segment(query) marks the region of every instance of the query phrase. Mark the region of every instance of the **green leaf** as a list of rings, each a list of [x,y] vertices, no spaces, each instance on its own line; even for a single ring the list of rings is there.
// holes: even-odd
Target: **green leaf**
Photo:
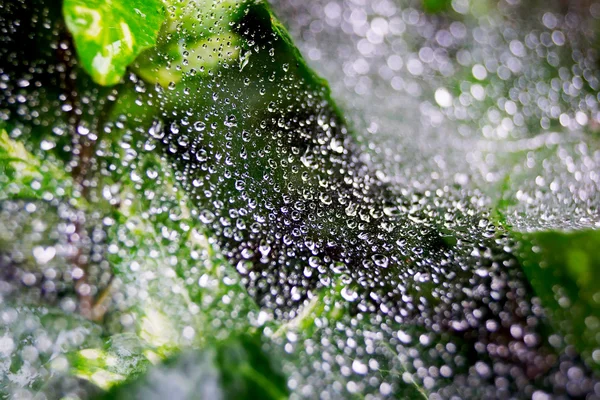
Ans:
[[[600,364],[600,356],[598,349],[600,345],[600,251],[600,230],[583,230],[574,232],[546,231],[524,234],[515,234],[521,244],[521,250],[518,255],[521,260],[523,268],[534,290],[549,314],[556,329],[565,336],[566,344],[574,345],[587,363],[598,371]]]
[[[128,1],[96,0],[89,1],[81,0],[65,0],[63,6],[63,12],[66,24],[73,37],[80,60],[84,68],[92,77],[96,83],[107,86],[117,84],[125,73],[127,67],[143,50],[152,46],[156,43],[157,36],[164,19],[164,9],[162,3],[158,0],[136,0]]]
[[[108,341],[104,344],[104,348],[90,348],[81,350],[69,356],[74,375],[91,382],[101,388],[107,390],[127,379],[132,379],[144,373],[150,362],[144,353],[147,349],[147,345],[142,341],[134,333],[113,334]]]
[[[134,72],[147,82],[158,84],[166,88],[171,84],[180,82],[183,77],[197,74],[202,75],[208,75],[222,68],[231,68],[242,69],[250,54],[247,48],[243,51],[244,44],[238,33],[234,32],[235,21],[242,17],[244,0],[230,0],[217,2],[206,0],[199,0],[182,4],[175,2],[166,2],[169,11],[166,22],[157,42],[157,46],[147,50],[138,58],[132,67]]]
[[[73,194],[73,180],[64,171],[63,167],[54,160],[42,160],[27,150],[23,143],[11,139],[5,130],[0,129],[0,200],[13,200],[21,198],[34,199],[55,198],[66,199],[73,206],[83,209],[87,207],[85,200]],[[63,193],[59,197],[58,193]]]
[[[216,399],[232,399],[236,398],[259,399],[280,399],[287,398],[286,380],[278,369],[274,358],[265,353],[259,336],[242,335],[197,351],[189,351],[169,359],[164,363],[150,369],[146,375],[125,385],[119,386],[108,393],[104,398],[117,399],[159,399],[166,398],[191,399],[195,398]]]
[[[447,10],[449,7],[451,3],[449,0],[424,0],[423,3],[423,7],[426,12],[431,13],[439,13]]]

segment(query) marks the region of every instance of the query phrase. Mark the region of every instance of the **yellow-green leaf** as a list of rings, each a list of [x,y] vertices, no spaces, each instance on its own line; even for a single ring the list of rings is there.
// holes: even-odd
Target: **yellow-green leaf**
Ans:
[[[63,4],[63,12],[66,24],[73,37],[81,65],[92,77],[96,83],[107,86],[117,84],[123,76],[128,65],[145,49],[154,45],[160,28],[164,20],[165,13],[162,3],[158,0],[65,0]]]

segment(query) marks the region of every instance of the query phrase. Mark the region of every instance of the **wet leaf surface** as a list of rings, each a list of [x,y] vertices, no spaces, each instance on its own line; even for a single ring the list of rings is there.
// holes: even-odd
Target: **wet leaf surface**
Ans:
[[[583,2],[522,5],[518,2],[291,1],[183,1],[160,3],[65,2],[62,10],[51,2],[10,0],[0,11],[0,141],[0,380],[4,397],[89,398],[342,398],[598,398],[598,239],[598,200],[597,91],[600,80],[595,47],[600,6]],[[94,68],[93,58],[111,57],[108,70]],[[128,47],[123,23],[129,26],[136,45]],[[94,37],[94,12],[103,26]]]

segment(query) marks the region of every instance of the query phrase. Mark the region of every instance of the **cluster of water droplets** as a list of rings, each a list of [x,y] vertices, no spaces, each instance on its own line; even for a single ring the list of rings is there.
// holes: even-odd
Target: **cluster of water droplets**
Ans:
[[[598,5],[593,2],[552,3],[504,1],[498,3],[458,1],[448,2],[448,13],[429,15],[416,2],[386,1],[342,1],[302,2],[275,2],[310,63],[329,80],[337,99],[343,103],[366,144],[391,179],[406,187],[426,188],[450,185],[481,189],[495,202],[503,191],[507,198],[516,199],[506,213],[510,221],[520,229],[598,227],[598,166],[597,135],[599,78],[597,68],[596,28],[598,21]]]
[[[336,107],[326,85],[307,67],[264,3],[192,2],[167,8],[168,22],[156,48],[143,53],[119,88],[97,89],[78,66],[72,43],[60,34],[60,24],[25,5],[15,6],[62,57],[24,54],[21,48],[7,46],[8,63],[0,69],[0,116],[6,125],[0,144],[26,162],[26,167],[6,167],[0,182],[0,367],[2,388],[24,397],[63,395],[90,397],[97,388],[110,388],[189,348],[204,349],[199,358],[185,358],[174,373],[168,365],[153,369],[143,385],[171,385],[165,377],[177,376],[182,395],[200,391],[227,398],[220,367],[242,366],[264,375],[253,383],[274,394],[282,371],[292,398],[501,398],[600,397],[600,386],[593,372],[600,360],[599,351],[581,356],[573,341],[553,326],[524,272],[516,243],[497,223],[499,213],[519,228],[597,226],[598,152],[592,146],[597,114],[595,52],[586,46],[597,9],[586,19],[573,11],[547,10],[520,21],[517,3],[480,6],[459,0],[451,1],[451,16],[427,15],[413,3],[354,1],[276,2],[306,56],[329,80],[343,110]],[[254,353],[269,354],[281,364],[281,372],[257,365]],[[4,29],[19,31],[15,15],[0,20]],[[259,345],[248,346],[238,336],[260,337]],[[49,378],[71,376],[62,385]]]

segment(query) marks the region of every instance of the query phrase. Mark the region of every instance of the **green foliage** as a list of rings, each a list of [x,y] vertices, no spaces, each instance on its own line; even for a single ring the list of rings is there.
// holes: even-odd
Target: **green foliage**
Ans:
[[[405,398],[426,398],[429,391],[420,385],[405,353],[416,353],[430,365],[436,365],[430,341],[442,347],[447,341],[468,347],[470,338],[449,340],[447,335],[431,336],[422,327],[368,318],[367,305],[355,303],[357,288],[341,264],[333,279],[320,285],[290,321],[277,322],[251,298],[234,268],[218,250],[201,220],[201,210],[211,208],[189,187],[182,188],[181,177],[190,163],[176,151],[177,144],[161,142],[164,132],[156,116],[187,114],[185,125],[215,137],[210,146],[226,155],[232,145],[231,132],[258,132],[276,129],[286,138],[304,132],[284,130],[317,109],[323,111],[316,122],[323,128],[329,120],[343,125],[343,116],[331,99],[328,86],[307,65],[288,34],[263,2],[205,0],[162,5],[157,0],[115,1],[64,0],[63,8],[66,25],[72,34],[81,65],[99,86],[120,83],[128,66],[137,74],[108,96],[94,87],[87,114],[76,122],[94,127],[92,173],[82,177],[73,171],[80,159],[64,162],[47,155],[42,157],[20,142],[0,130],[0,200],[10,202],[32,199],[47,216],[49,226],[64,224],[56,215],[57,204],[68,203],[68,209],[98,223],[109,278],[103,292],[95,293],[100,319],[90,323],[67,309],[37,304],[22,314],[44,315],[49,327],[69,320],[67,331],[86,326],[85,338],[65,348],[59,359],[62,375],[87,381],[104,390],[107,398],[151,398],[180,397],[281,399],[287,397],[286,373],[277,362],[285,356],[280,346],[283,336],[298,345],[290,357],[311,369],[316,359],[305,352],[304,344],[318,354],[326,342],[338,343],[330,358],[348,360],[346,341],[369,341],[377,353],[364,355],[376,366],[367,366],[357,359],[350,365],[373,379],[385,376]],[[596,283],[600,280],[600,259],[595,251],[600,245],[600,237],[595,230],[575,233],[549,232],[515,235],[522,244],[520,258],[528,278],[559,329],[591,364],[600,325]],[[214,202],[235,199],[234,179],[223,180],[240,171],[249,182],[261,182],[264,199],[274,198],[274,185],[264,185],[264,174],[272,167],[263,160],[232,166],[231,160],[213,166]],[[275,184],[286,182],[287,190],[305,188],[312,175],[296,176],[297,154],[282,154],[271,172]],[[304,235],[316,237],[357,234],[357,229],[340,229],[325,218],[321,227]],[[0,235],[0,253],[23,242],[25,235]],[[114,286],[121,297],[117,310],[100,308]],[[435,281],[421,294],[407,290],[407,294],[434,304]],[[426,11],[438,12],[448,9],[448,0],[424,1]],[[56,258],[56,270],[68,271],[72,266],[68,257]],[[335,365],[328,379],[342,381],[348,374]],[[260,150],[272,136],[256,137],[251,145]],[[49,376],[39,376],[32,388],[48,386]],[[13,218],[27,229],[36,222],[28,218]],[[11,372],[15,374],[23,364],[15,354]],[[509,199],[499,198],[498,214],[510,204]],[[230,107],[230,94],[244,108]],[[330,147],[348,151],[332,138]],[[311,154],[303,155],[302,164],[311,165]],[[77,181],[88,179],[85,195]],[[72,138],[65,134],[63,147],[68,149]],[[273,109],[286,110],[287,114],[276,115]],[[240,262],[237,270],[253,267]],[[447,241],[458,242],[450,231]],[[352,335],[339,327],[353,327]],[[281,86],[287,90],[285,96],[278,95]],[[196,138],[180,135],[181,142]],[[273,126],[262,124],[272,118]]]
[[[445,11],[450,7],[451,1],[449,0],[423,0],[423,7],[426,12],[431,13],[437,13]]]
[[[556,328],[565,335],[566,344],[573,345],[581,354],[589,365],[600,370],[600,356],[597,352],[600,344],[600,232],[595,230],[583,230],[573,232],[545,231],[523,234],[514,233],[520,244],[519,256],[524,270],[536,294],[550,314],[551,320]]]
[[[184,76],[205,76],[213,73],[221,68],[243,69],[245,57],[249,56],[238,33],[234,31],[235,22],[240,18],[245,1],[237,0],[214,1],[210,0],[202,0],[179,3],[175,2],[169,2],[166,20],[156,46],[144,52],[138,59],[133,67],[136,73],[148,83],[157,83],[164,87],[179,83]]]
[[[51,199],[58,195],[68,199],[71,204],[83,209],[85,201],[73,195],[73,183],[70,177],[58,166],[56,161],[44,163],[27,150],[22,143],[11,139],[5,130],[0,130],[0,179],[0,200],[23,198],[36,199]]]
[[[189,351],[171,358],[157,366],[150,368],[145,376],[124,385],[120,386],[109,392],[102,398],[111,399],[162,399],[166,398],[189,399],[254,399],[277,400],[287,398],[288,394],[285,377],[281,373],[280,367],[262,350],[260,337],[243,335],[197,350]]]
[[[65,22],[73,37],[82,66],[92,77],[96,83],[107,86],[116,84],[121,80],[129,64],[145,49],[155,44],[158,33],[164,19],[164,9],[160,0],[134,0],[125,2],[105,0],[86,1],[82,0],[65,0],[63,4],[63,10]]]

